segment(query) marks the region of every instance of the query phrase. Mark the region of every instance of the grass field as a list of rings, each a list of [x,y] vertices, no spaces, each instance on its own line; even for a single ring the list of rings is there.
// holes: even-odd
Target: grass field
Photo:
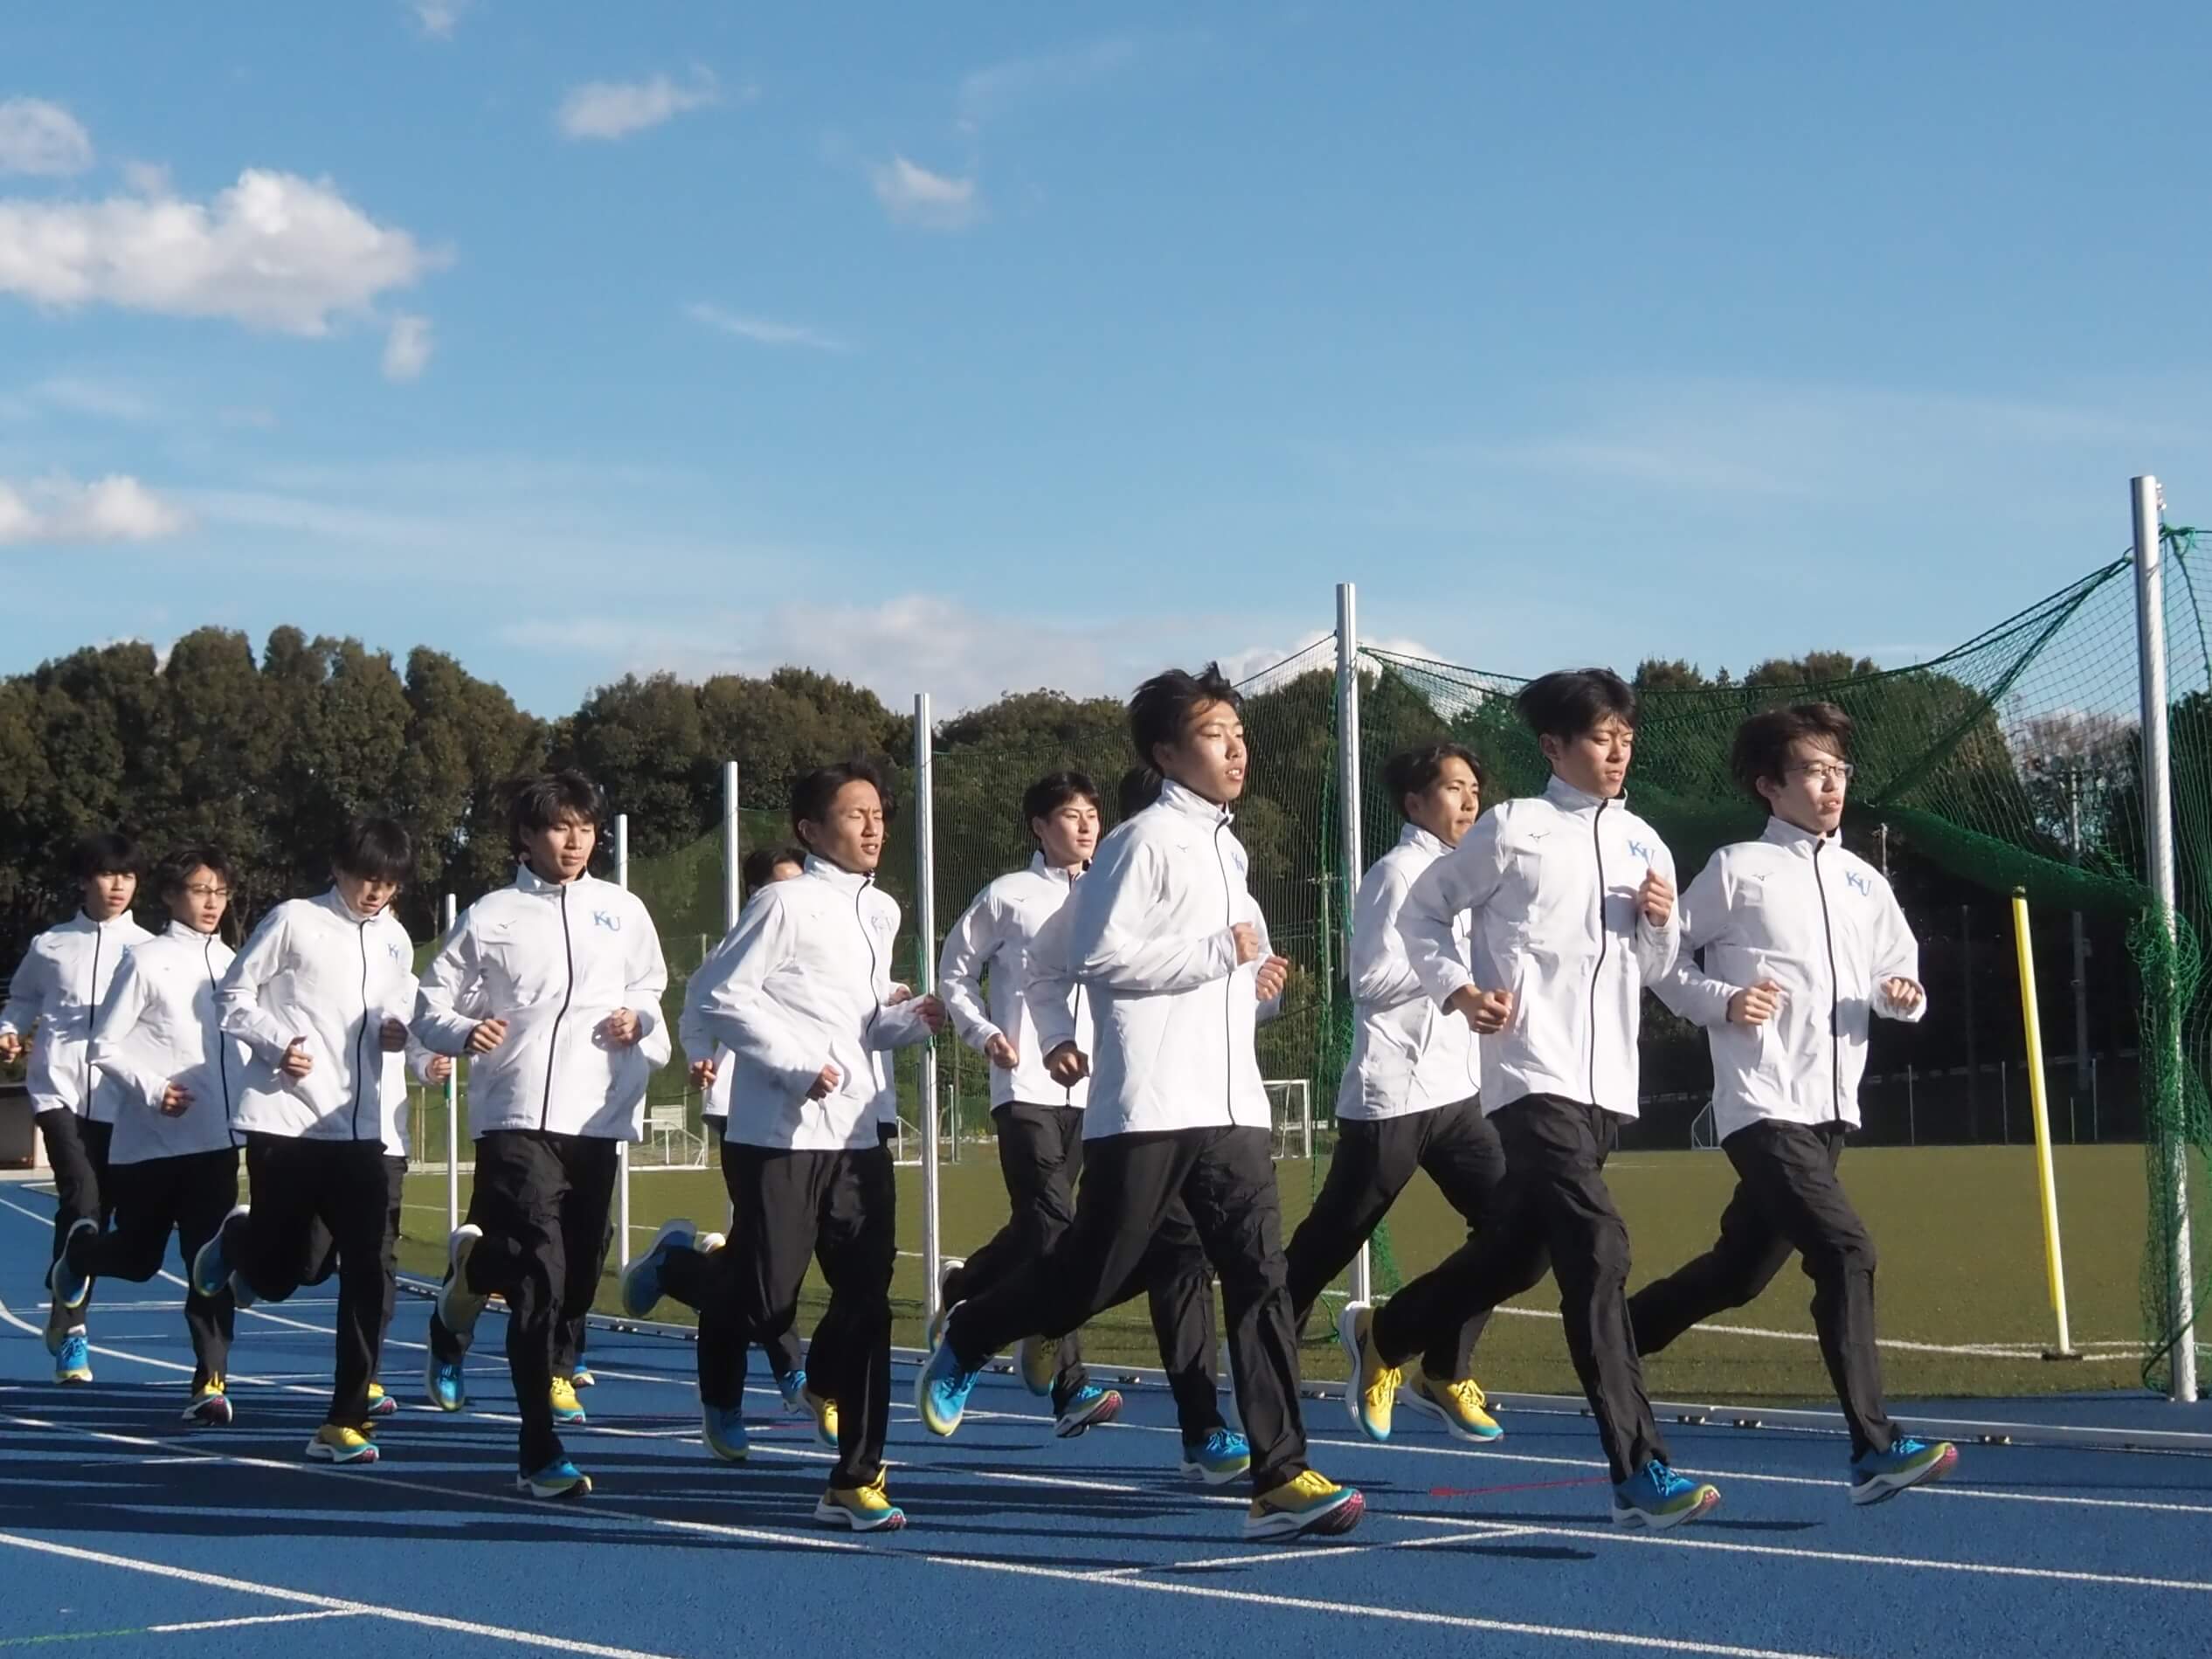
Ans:
[[[2021,1394],[2138,1383],[2139,1276],[2146,1213],[2140,1149],[2113,1145],[2059,1149],[2056,1155],[2073,1340],[2092,1356],[2079,1364],[2046,1364],[2032,1352],[2052,1339],[2031,1151],[2024,1148],[1868,1149],[1847,1155],[1846,1180],[1881,1250],[1878,1293],[1888,1391],[1897,1397]],[[1721,1401],[1824,1400],[1829,1390],[1810,1331],[1808,1281],[1792,1265],[1758,1302],[1721,1322],[1751,1335],[1694,1331],[1646,1367],[1655,1395]],[[1732,1172],[1716,1152],[1621,1154],[1608,1177],[1632,1231],[1637,1283],[1666,1272],[1706,1246],[1732,1185]],[[1484,1338],[1477,1375],[1494,1392],[1574,1393],[1549,1280],[1510,1306],[1535,1317],[1501,1313]],[[640,1171],[632,1177],[632,1233],[640,1246],[662,1220],[681,1214],[717,1226],[727,1210],[718,1171]],[[944,1165],[944,1248],[952,1255],[980,1244],[1004,1220],[1007,1208],[995,1162],[986,1158]],[[1401,1272],[1415,1274],[1455,1246],[1457,1220],[1427,1180],[1417,1179],[1389,1220],[1390,1251]],[[922,1343],[921,1172],[901,1170],[898,1343]],[[402,1267],[426,1275],[442,1271],[444,1175],[428,1172],[411,1178]],[[1140,1302],[1091,1326],[1086,1345],[1095,1359],[1158,1364]],[[1286,1235],[1307,1210],[1318,1171],[1296,1159],[1278,1165]],[[1316,1379],[1343,1375],[1338,1351],[1317,1317],[1305,1350],[1305,1372]],[[1946,1350],[2019,1346],[2021,1354],[1925,1351],[1901,1344]],[[601,1286],[600,1308],[614,1310],[612,1275]],[[660,1317],[688,1317],[667,1303]]]

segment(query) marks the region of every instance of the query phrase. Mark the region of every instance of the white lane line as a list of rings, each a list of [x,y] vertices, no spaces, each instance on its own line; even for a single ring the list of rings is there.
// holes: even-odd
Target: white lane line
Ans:
[[[452,1634],[473,1635],[594,1659],[671,1659],[667,1656],[516,1628],[351,1601],[258,1581],[232,1578],[0,1531],[0,1545],[189,1583],[315,1607],[330,1614],[367,1617]],[[177,1628],[216,1628],[187,1625]]]
[[[249,1616],[229,1619],[156,1624],[146,1628],[148,1634],[175,1634],[363,1616],[351,1607],[337,1607],[289,1614]]]

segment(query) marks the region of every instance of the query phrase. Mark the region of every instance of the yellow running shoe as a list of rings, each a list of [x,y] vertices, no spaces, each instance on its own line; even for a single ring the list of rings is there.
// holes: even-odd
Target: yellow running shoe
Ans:
[[[182,1414],[181,1421],[199,1426],[222,1427],[230,1425],[233,1420],[232,1407],[227,1399],[225,1379],[219,1377],[210,1379],[194,1392],[190,1404]]]
[[[817,1393],[811,1386],[803,1390],[800,1397],[803,1409],[814,1419],[818,1441],[826,1448],[835,1448],[839,1443],[839,1419],[837,1403]]]
[[[1244,1523],[1244,1536],[1249,1539],[1283,1539],[1308,1536],[1338,1536],[1356,1527],[1364,1511],[1364,1499],[1357,1489],[1338,1485],[1310,1468],[1291,1480],[1255,1498]]]
[[[818,1503],[813,1517],[818,1522],[847,1526],[855,1531],[896,1530],[904,1527],[906,1518],[902,1509],[891,1503],[886,1493],[887,1470],[881,1469],[872,1483],[854,1489],[830,1488]]]
[[[372,1380],[369,1385],[367,1417],[372,1420],[379,1420],[396,1414],[398,1410],[397,1401],[390,1395],[380,1383]]]
[[[1474,1379],[1440,1380],[1430,1376],[1423,1366],[1416,1366],[1403,1402],[1410,1408],[1440,1419],[1454,1436],[1467,1441],[1487,1443],[1502,1438],[1503,1430],[1486,1409],[1486,1395]]]
[[[552,1414],[556,1422],[563,1425],[581,1425],[586,1421],[585,1413],[578,1400],[572,1382],[570,1379],[556,1376],[551,1380],[550,1392]]]
[[[1352,1367],[1344,1396],[1347,1410],[1355,1426],[1374,1441],[1386,1441],[1391,1435],[1395,1395],[1403,1378],[1400,1368],[1384,1364],[1372,1341],[1372,1310],[1367,1303],[1352,1303],[1346,1305],[1338,1317],[1338,1335]]]
[[[1033,1395],[1047,1398],[1052,1394],[1059,1372],[1059,1340],[1038,1335],[1020,1338],[1016,1351],[1018,1368],[1023,1384]]]
[[[320,1427],[304,1450],[308,1460],[335,1464],[373,1463],[378,1461],[378,1449],[367,1434],[354,1427],[327,1423]]]

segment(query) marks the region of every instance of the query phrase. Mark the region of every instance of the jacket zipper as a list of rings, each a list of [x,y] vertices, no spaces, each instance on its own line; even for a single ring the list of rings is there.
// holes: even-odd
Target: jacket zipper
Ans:
[[[1225,1113],[1229,1127],[1234,1128],[1234,1033],[1229,997],[1234,994],[1234,976],[1237,964],[1233,964],[1231,977],[1226,986],[1223,1005],[1224,1027],[1224,1047]],[[1236,924],[1235,911],[1220,847],[1220,836],[1229,822],[1225,812],[1218,819],[1213,837],[1218,872],[1221,879],[1227,925],[1233,931]]]
[[[218,1010],[215,1028],[215,1047],[218,1068],[218,1076],[223,1092],[226,1134],[234,1150],[242,1144],[239,1136],[230,1125],[229,1114],[231,1101],[227,1067],[227,1040],[221,1030],[219,1010],[219,978],[213,968],[211,952],[213,935],[203,936],[203,960],[211,993],[215,993]]]
[[[560,1027],[572,1002],[575,977],[572,937],[565,908],[570,885],[564,882],[558,888],[558,904],[563,930],[567,976],[562,1005],[550,1025],[546,1059],[546,1073],[542,1102],[540,1132],[550,1132],[550,1104],[557,1054],[557,1042]]]
[[[1812,869],[1820,901],[1831,989],[1829,1034],[1831,1054],[1832,1113],[1835,1122],[1842,1123],[1839,1032],[1840,1028],[1840,992],[1830,912],[1824,885],[1821,878],[1819,860],[1825,840],[1816,840],[1813,849]]]
[[[1607,803],[1600,800],[1593,819],[1593,843],[1597,868],[1596,920],[1599,948],[1597,961],[1593,970],[1589,997],[1589,1018],[1588,1068],[1590,1105],[1597,1106],[1597,1082],[1598,1005],[1599,985],[1607,954],[1608,937],[1604,909],[1607,892],[1601,838],[1602,816]]]
[[[95,922],[95,937],[86,1005],[86,1041],[84,1067],[83,1115],[89,1121],[93,1116],[94,1075],[90,1056],[90,1039],[93,1026],[96,1023],[99,1005],[98,976],[101,946],[104,941],[104,932],[100,925]]]
[[[1075,983],[1074,998],[1072,1008],[1075,1028],[1079,1037],[1083,1003],[1083,984],[1079,978]],[[1074,885],[1081,877],[1081,872],[1068,876],[1068,890],[1062,902],[1072,903]],[[1063,1105],[1073,1109],[1074,1083],[1063,1087]]]
[[[361,1032],[356,1045],[356,1096],[351,1116],[351,1138],[359,1141],[359,1114],[366,1089],[370,1068],[362,1054],[363,1045],[369,1041],[371,1011],[369,1001],[370,969],[366,941],[367,923],[356,924],[356,937],[361,957],[363,1014]],[[382,1033],[380,1029],[377,1033],[374,1053],[381,1054]],[[379,1096],[381,1101],[381,1078],[379,1075]]]

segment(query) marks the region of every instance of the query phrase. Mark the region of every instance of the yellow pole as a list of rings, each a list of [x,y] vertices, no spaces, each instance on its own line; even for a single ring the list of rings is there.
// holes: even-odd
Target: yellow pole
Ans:
[[[2026,890],[2015,888],[2013,896],[2021,993],[2050,1293],[2057,1328],[2057,1346],[2046,1358],[2076,1358],[2070,1343],[2040,1026]]]

